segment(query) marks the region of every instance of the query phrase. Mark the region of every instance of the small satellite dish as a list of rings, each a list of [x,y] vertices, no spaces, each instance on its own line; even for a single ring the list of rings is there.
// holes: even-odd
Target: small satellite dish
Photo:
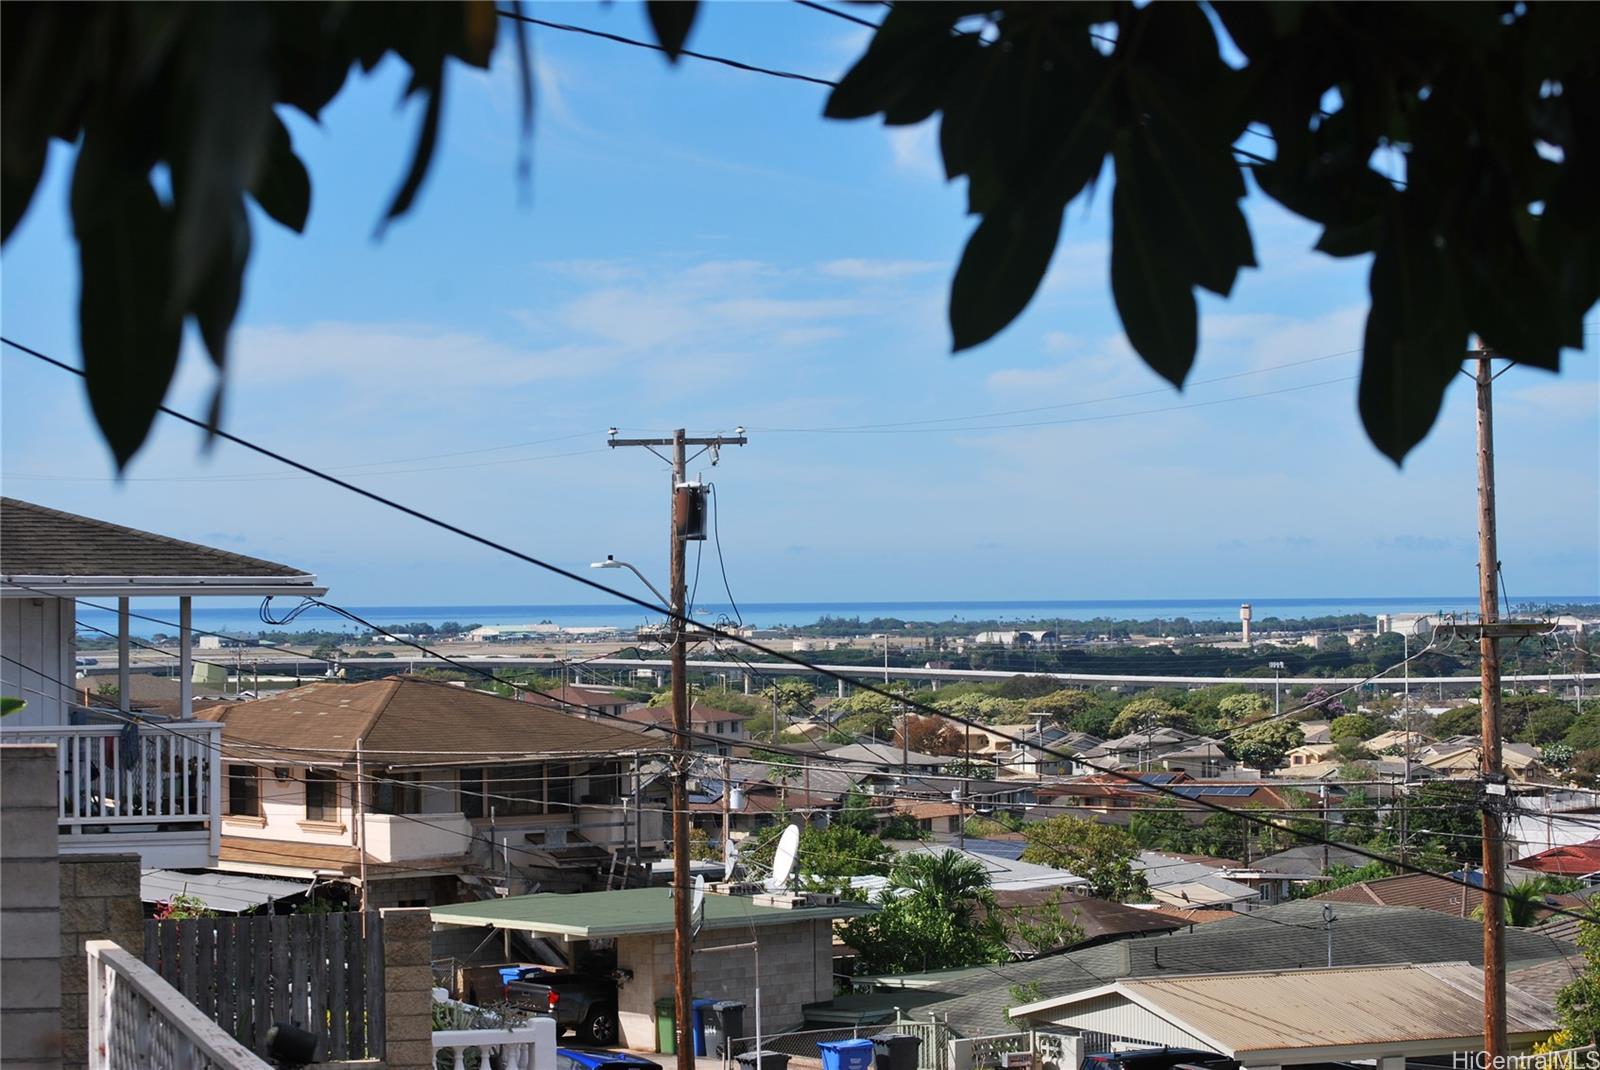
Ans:
[[[704,923],[704,909],[706,890],[706,883],[703,875],[696,875],[692,887],[692,894],[690,907],[691,923],[691,938],[697,936]]]
[[[732,881],[739,862],[739,855],[737,847],[730,837],[724,843],[724,881]]]
[[[791,875],[796,859],[800,835],[799,826],[791,824],[785,828],[779,839],[775,854],[772,872],[766,883],[768,891],[777,891],[783,888]]]

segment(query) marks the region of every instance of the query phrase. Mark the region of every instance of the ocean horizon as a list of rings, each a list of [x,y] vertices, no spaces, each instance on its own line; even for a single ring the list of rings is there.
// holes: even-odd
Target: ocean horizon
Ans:
[[[1352,597],[1029,600],[750,602],[735,608],[725,603],[699,602],[692,615],[707,622],[742,619],[744,625],[765,628],[812,625],[823,618],[894,618],[916,622],[1066,620],[1141,620],[1185,618],[1198,621],[1237,620],[1241,603],[1250,602],[1257,625],[1266,618],[1298,619],[1355,614],[1454,612],[1475,613],[1478,606],[1476,596],[1386,596]],[[421,622],[436,628],[445,622],[501,626],[549,623],[565,628],[631,627],[649,622],[652,615],[630,604],[520,604],[516,605],[426,605],[348,606],[349,611],[386,628]],[[234,633],[356,630],[348,620],[320,607],[311,607],[283,627],[263,624],[257,606],[208,606],[197,598],[193,608],[193,625],[200,630]],[[142,599],[133,602],[133,612],[171,622],[171,626],[133,617],[130,630],[136,637],[175,631],[176,600]],[[81,623],[115,631],[116,613],[80,603],[77,616]],[[1518,599],[1518,604],[1600,603],[1600,595],[1544,595]],[[273,603],[274,614],[288,612],[293,603]]]

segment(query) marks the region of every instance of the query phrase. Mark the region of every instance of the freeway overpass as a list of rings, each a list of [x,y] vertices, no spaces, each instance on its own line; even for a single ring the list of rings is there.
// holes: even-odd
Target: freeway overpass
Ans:
[[[747,688],[753,676],[784,676],[837,674],[864,681],[903,679],[932,682],[979,681],[995,682],[1017,677],[1045,677],[1083,686],[1194,687],[1233,684],[1269,689],[1278,686],[1348,687],[1364,682],[1367,677],[1243,677],[1051,672],[974,669],[939,669],[918,667],[815,664],[809,668],[782,661],[739,661],[698,659],[687,662],[690,671],[744,676]],[[489,670],[526,669],[556,669],[578,665],[591,669],[671,671],[668,659],[595,658],[561,659],[545,656],[487,655],[453,656],[447,661],[420,653],[410,656],[341,658],[342,666],[401,671],[466,665]],[[299,660],[276,652],[238,650],[245,671],[304,673],[309,676],[321,675],[325,662],[308,657]],[[1600,681],[1600,672],[1504,675],[1504,685],[1554,685],[1579,683],[1586,687]],[[1473,687],[1481,683],[1478,676],[1412,676],[1408,682],[1415,687]],[[1382,678],[1386,685],[1400,684],[1404,678],[1394,671]]]

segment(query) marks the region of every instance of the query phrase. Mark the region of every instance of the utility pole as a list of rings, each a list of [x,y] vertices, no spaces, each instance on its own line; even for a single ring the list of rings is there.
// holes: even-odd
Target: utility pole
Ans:
[[[1492,353],[1480,343],[1477,353],[1476,398],[1480,616],[1481,708],[1480,775],[1486,790],[1501,777],[1500,699],[1501,691],[1498,638],[1491,626],[1497,622],[1498,572],[1492,414]],[[1500,896],[1504,888],[1504,863],[1500,815],[1486,795],[1482,818],[1482,845],[1484,901],[1484,1049],[1491,1058],[1503,1058],[1507,1053],[1505,986],[1504,930]]]
[[[656,447],[670,447],[672,472],[670,523],[669,610],[671,686],[673,721],[672,832],[674,868],[672,886],[673,907],[676,1045],[678,1070],[694,1070],[691,981],[692,937],[690,910],[690,851],[688,781],[691,749],[687,670],[686,543],[692,537],[704,539],[704,501],[701,488],[686,483],[687,447],[694,444],[712,452],[713,465],[723,445],[745,445],[742,427],[735,436],[688,437],[681,427],[668,439],[618,439],[614,428],[608,436],[609,447],[638,446],[657,452]]]

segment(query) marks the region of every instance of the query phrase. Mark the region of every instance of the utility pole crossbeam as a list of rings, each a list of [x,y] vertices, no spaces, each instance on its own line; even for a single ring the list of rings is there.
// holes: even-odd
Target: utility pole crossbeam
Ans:
[[[614,428],[607,437],[609,447],[643,447],[657,454],[657,447],[670,448],[672,466],[668,624],[670,634],[671,696],[674,727],[672,793],[674,975],[677,1070],[694,1070],[692,1007],[692,954],[690,853],[688,775],[692,755],[687,663],[687,647],[690,637],[687,600],[686,545],[690,536],[691,486],[686,482],[687,446],[698,446],[713,452],[713,464],[722,445],[746,445],[742,427],[735,436],[689,437],[683,429],[677,429],[669,439],[618,439]]]
[[[1476,354],[1476,405],[1480,612],[1481,712],[1480,774],[1486,784],[1499,781],[1503,774],[1500,723],[1501,686],[1499,656],[1498,571],[1492,413],[1492,353],[1481,345]],[[1500,813],[1487,799],[1482,814],[1484,993],[1484,1050],[1491,1060],[1507,1056],[1507,1024],[1505,998],[1504,915],[1499,901],[1504,890],[1504,859]]]

